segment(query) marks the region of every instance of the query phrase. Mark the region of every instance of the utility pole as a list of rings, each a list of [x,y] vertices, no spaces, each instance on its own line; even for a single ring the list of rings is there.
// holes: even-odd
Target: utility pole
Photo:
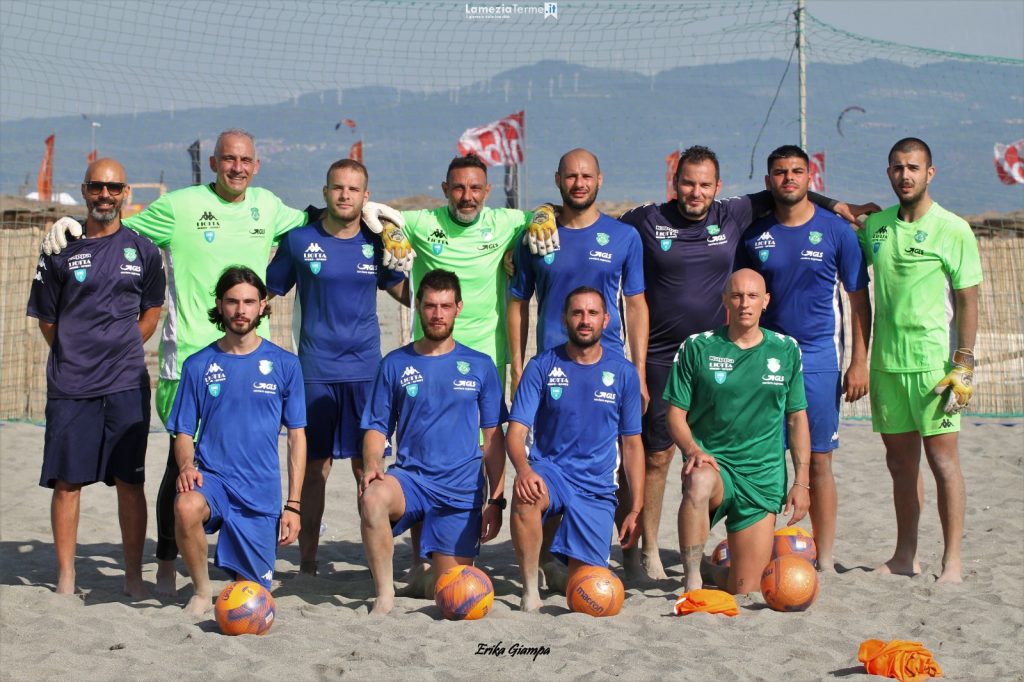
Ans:
[[[805,23],[806,11],[805,0],[798,0],[798,5],[796,13],[798,61],[799,65],[799,108],[800,130],[800,146],[806,152],[808,148],[806,120],[806,105],[807,101],[806,84],[806,56]]]

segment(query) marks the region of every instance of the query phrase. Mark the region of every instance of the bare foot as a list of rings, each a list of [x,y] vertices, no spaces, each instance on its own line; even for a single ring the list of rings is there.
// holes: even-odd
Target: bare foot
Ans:
[[[649,550],[645,546],[642,556],[642,563],[645,571],[648,577],[653,580],[664,580],[668,578],[661,561],[659,552],[657,547],[653,547]]]
[[[387,615],[394,607],[394,595],[381,595],[376,598],[373,609],[370,611],[370,615],[379,616]]]
[[[123,589],[123,593],[138,601],[147,599],[151,596],[148,589],[140,576],[132,576],[130,579],[127,575],[124,580]]]
[[[309,575],[316,576],[318,572],[318,563],[315,559],[310,561],[302,561],[300,564],[300,573]]]
[[[568,582],[568,572],[566,567],[556,560],[545,562],[540,568],[545,580],[546,588],[550,591],[564,594],[566,590]]]
[[[957,584],[963,582],[961,571],[961,567],[959,562],[951,562],[948,564],[944,564],[941,575],[937,578],[937,582],[942,583],[950,583]]]
[[[835,573],[834,559],[831,556],[823,557],[819,555],[816,561],[816,568],[819,573]]]
[[[395,593],[399,596],[432,599],[433,595],[436,578],[431,570],[430,564],[426,563],[421,563],[413,568],[406,576],[406,585]]]
[[[177,575],[174,560],[158,560],[155,591],[158,596],[169,597],[173,597],[177,596]]]
[[[520,610],[524,612],[532,612],[536,611],[541,607],[543,603],[536,591],[524,591],[521,600]]]
[[[76,590],[75,584],[76,574],[74,570],[67,573],[62,573],[58,576],[58,580],[55,589],[55,593],[70,595],[75,594]]]
[[[183,609],[183,612],[195,619],[201,618],[206,614],[213,610],[212,595],[207,595],[195,594],[188,602]]]
[[[921,573],[921,569],[920,565],[916,560],[909,562],[898,560],[894,557],[876,568],[874,572],[882,574],[887,574],[902,575],[912,577]]]

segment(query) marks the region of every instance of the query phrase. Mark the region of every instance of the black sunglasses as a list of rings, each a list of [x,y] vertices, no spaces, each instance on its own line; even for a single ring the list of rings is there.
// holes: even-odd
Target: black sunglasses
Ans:
[[[88,193],[94,195],[100,195],[105,187],[111,196],[119,196],[124,190],[127,183],[114,182],[88,181],[84,183],[85,188]]]

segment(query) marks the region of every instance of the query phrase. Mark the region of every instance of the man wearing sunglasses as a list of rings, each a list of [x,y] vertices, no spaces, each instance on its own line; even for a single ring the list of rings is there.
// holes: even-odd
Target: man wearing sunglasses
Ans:
[[[47,367],[46,433],[40,486],[52,488],[51,520],[58,565],[56,593],[71,594],[75,591],[75,559],[81,488],[99,481],[116,487],[125,566],[124,592],[136,600],[148,597],[141,576],[142,552],[148,518],[144,491],[145,459],[150,417],[150,381],[145,362],[143,344],[155,331],[164,298],[165,279],[160,253],[150,241],[121,226],[120,213],[129,189],[122,166],[112,159],[100,159],[89,165],[81,188],[88,212],[83,236],[58,255],[40,257],[31,289],[27,315],[36,318],[50,349]]]

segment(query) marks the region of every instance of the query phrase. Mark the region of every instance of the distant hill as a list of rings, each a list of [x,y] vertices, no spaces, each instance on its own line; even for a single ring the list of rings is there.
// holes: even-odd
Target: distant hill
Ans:
[[[343,91],[340,105],[335,91],[311,93],[277,105],[212,108],[104,117],[97,135],[101,153],[121,159],[135,182],[163,180],[172,189],[190,183],[187,146],[198,137],[203,144],[205,182],[213,178],[205,162],[217,132],[228,127],[243,127],[256,134],[263,166],[257,184],[270,188],[291,205],[322,204],[320,190],[328,164],[347,155],[350,144],[363,138],[374,199],[420,195],[440,197],[444,171],[462,131],[526,108],[526,165],[523,170],[528,204],[557,198],[552,179],[559,155],[576,146],[586,146],[599,154],[605,178],[601,199],[633,202],[665,200],[665,155],[678,148],[698,143],[713,147],[722,159],[723,195],[761,190],[764,159],[773,146],[799,141],[792,69],[755,152],[753,178],[749,178],[751,150],[786,64],[776,59],[673,69],[653,76],[547,61],[511,70],[470,87],[425,95],[376,86]],[[849,65],[813,64],[810,70],[809,140],[812,151],[824,149],[828,156],[826,192],[843,199],[893,202],[884,173],[886,151],[897,138],[913,133],[933,142],[938,172],[933,192],[946,207],[964,214],[1024,209],[1024,190],[999,185],[992,166],[992,145],[1021,137],[1024,84],[1021,68],[996,64],[937,63],[914,68],[876,60]],[[89,144],[90,125],[78,117],[17,120],[0,124],[0,192],[14,194],[28,178],[33,190],[45,136],[56,133],[55,185],[72,185],[76,194]],[[846,119],[843,137],[835,129],[837,114],[850,103],[867,109]],[[492,206],[502,203],[502,169],[491,169]],[[335,126],[343,117],[356,120],[357,130]]]

